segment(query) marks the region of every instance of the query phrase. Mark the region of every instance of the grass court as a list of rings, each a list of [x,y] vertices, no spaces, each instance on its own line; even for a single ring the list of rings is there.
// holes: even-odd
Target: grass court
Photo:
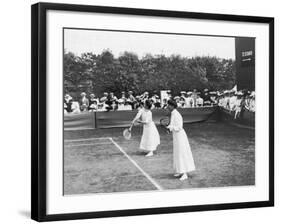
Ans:
[[[142,127],[134,127],[132,131],[132,137],[129,141],[124,139],[122,133],[125,128],[118,128],[87,130],[64,131],[64,195],[100,193],[128,192],[196,188],[238,186],[255,185],[255,130],[232,126],[226,123],[220,122],[213,123],[209,122],[185,124],[184,127],[189,139],[196,167],[196,171],[192,173],[189,179],[182,182],[173,176],[172,161],[172,134],[167,134],[162,128],[158,126],[161,142],[156,151],[154,156],[150,157],[146,157],[144,152],[139,151],[139,147],[142,131]]]

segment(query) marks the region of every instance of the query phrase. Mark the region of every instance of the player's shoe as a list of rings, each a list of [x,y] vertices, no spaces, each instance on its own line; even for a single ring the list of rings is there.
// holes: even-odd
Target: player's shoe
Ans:
[[[186,173],[182,175],[180,179],[180,181],[184,181],[184,180],[188,179],[188,177]]]
[[[153,152],[152,151],[150,152],[144,156],[149,157],[153,156]]]

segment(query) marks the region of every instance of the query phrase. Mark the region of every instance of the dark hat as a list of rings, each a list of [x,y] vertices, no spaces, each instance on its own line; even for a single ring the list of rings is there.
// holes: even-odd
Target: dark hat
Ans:
[[[177,102],[171,99],[169,101],[168,99],[168,103],[167,101],[168,105],[174,106],[172,107],[177,108]]]

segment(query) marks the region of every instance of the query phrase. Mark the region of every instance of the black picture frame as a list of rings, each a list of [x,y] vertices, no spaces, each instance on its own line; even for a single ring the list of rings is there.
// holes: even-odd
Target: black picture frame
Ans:
[[[31,178],[31,218],[37,221],[71,220],[78,219],[127,216],[168,213],[189,212],[198,211],[249,208],[274,206],[274,18],[266,17],[262,17],[201,13],[177,11],[170,11],[143,9],[94,6],[66,4],[44,3],[38,3],[31,6],[31,24],[32,28],[31,33],[31,57],[32,61],[31,70],[32,76],[31,81],[32,91],[31,89],[32,103],[31,113],[32,129]],[[46,146],[47,142],[46,133],[47,124],[46,85],[46,14],[48,10],[61,10],[66,11],[104,13],[147,16],[200,19],[221,21],[248,22],[261,23],[269,25],[269,113],[269,189],[269,200],[265,201],[219,204],[188,206],[166,207],[143,209],[121,210],[94,212],[59,214],[54,214],[50,215],[46,214],[46,191]]]

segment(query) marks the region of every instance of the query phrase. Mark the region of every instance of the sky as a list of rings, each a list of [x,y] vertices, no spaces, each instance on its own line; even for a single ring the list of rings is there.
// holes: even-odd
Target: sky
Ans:
[[[124,51],[133,52],[140,58],[148,54],[156,55],[163,54],[167,56],[175,55],[179,54],[183,57],[208,56],[214,56],[227,59],[235,59],[235,39],[232,37],[216,37],[210,36],[188,35],[163,34],[147,33],[126,32],[110,31],[88,30],[70,29],[64,29],[64,49],[68,52],[72,52],[77,55],[81,55],[82,53],[91,52],[95,54],[99,54],[106,49],[110,49],[113,54],[116,57],[120,56]]]

